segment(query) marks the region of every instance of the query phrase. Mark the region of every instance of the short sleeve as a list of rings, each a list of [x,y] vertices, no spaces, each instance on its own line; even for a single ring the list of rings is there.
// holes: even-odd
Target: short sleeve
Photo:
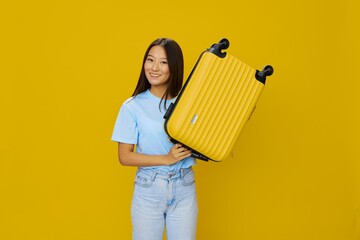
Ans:
[[[112,139],[113,141],[120,142],[130,144],[137,144],[138,140],[138,130],[136,118],[135,114],[133,113],[129,107],[129,105],[125,102],[120,109],[119,113],[116,120],[112,136],[111,140]]]

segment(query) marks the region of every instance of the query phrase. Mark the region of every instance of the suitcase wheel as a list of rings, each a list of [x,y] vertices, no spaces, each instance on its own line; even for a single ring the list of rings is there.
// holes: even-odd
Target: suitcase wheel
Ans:
[[[228,49],[230,45],[230,43],[228,39],[224,38],[222,38],[219,42],[218,44],[220,45],[220,49],[223,50]]]
[[[262,74],[266,76],[270,76],[272,75],[274,71],[272,66],[271,65],[267,65],[267,67],[266,65],[262,71]]]
[[[274,71],[272,66],[271,65],[267,65],[267,67],[266,65],[262,71],[256,70],[255,78],[264,84],[265,84],[266,80],[267,75],[268,76],[271,76],[272,75]]]
[[[228,39],[224,38],[222,38],[217,44],[213,44],[209,50],[208,48],[208,51],[216,55],[221,58],[224,58],[226,56],[226,52],[222,52],[222,50],[224,50],[228,48],[230,44]]]

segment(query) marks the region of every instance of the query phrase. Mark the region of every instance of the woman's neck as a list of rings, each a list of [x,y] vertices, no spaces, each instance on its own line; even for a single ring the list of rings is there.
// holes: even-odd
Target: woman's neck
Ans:
[[[164,95],[166,91],[166,89],[164,88],[160,88],[152,86],[149,90],[153,95],[159,98],[162,98]],[[168,99],[171,99],[172,97],[173,96],[168,96]]]

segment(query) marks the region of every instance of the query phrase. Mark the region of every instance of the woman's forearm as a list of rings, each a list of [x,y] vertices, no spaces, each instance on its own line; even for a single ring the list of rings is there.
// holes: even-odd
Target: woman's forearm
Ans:
[[[191,151],[181,146],[181,144],[175,144],[171,149],[168,154],[164,155],[150,155],[134,152],[134,145],[131,144],[119,143],[118,148],[118,155],[120,163],[125,166],[147,167],[148,166],[168,166],[174,164],[191,155]]]
[[[166,162],[165,155],[150,155],[142,154],[134,152],[128,152],[125,154],[119,154],[119,160],[122,165],[127,166],[145,167],[152,166],[162,166],[166,165]]]

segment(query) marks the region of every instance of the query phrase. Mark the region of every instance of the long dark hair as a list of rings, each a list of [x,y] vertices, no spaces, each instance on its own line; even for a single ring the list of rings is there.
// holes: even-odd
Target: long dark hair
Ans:
[[[132,95],[134,97],[150,88],[151,86],[145,74],[144,68],[144,64],[148,56],[150,49],[154,46],[160,46],[164,48],[166,55],[170,73],[168,86],[159,104],[159,108],[161,109],[161,104],[164,100],[164,107],[166,110],[166,101],[169,97],[173,97],[177,96],[183,84],[184,66],[183,54],[181,49],[177,42],[169,38],[158,38],[150,44],[145,53],[143,59],[141,71],[138,81],[137,85]]]

